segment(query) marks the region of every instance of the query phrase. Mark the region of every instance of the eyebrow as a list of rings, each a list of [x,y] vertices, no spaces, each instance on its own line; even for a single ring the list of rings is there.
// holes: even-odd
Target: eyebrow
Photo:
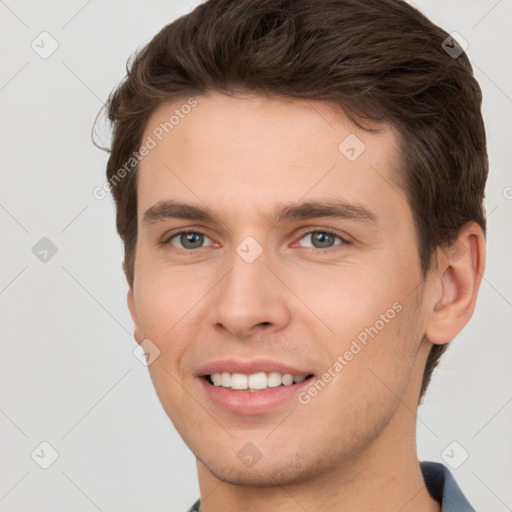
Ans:
[[[348,203],[341,201],[311,201],[297,204],[293,203],[277,206],[269,216],[270,220],[276,223],[286,221],[303,220],[313,218],[322,218],[326,217],[364,222],[374,224],[378,224],[378,219],[375,213],[362,205]],[[206,222],[215,222],[216,217],[209,209],[173,200],[160,201],[143,212],[142,224],[148,226],[167,220],[176,218]]]

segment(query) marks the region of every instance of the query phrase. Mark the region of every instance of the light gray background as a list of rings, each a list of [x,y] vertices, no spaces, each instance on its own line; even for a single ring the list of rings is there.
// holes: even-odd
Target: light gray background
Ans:
[[[157,399],[146,368],[133,356],[132,325],[125,302],[127,287],[121,268],[122,248],[115,231],[112,199],[95,200],[91,190],[103,183],[107,156],[90,143],[92,122],[110,91],[123,77],[128,56],[174,18],[189,11],[198,1],[28,1],[0,0],[1,65],[0,69],[1,169],[0,211],[2,254],[0,279],[1,323],[1,451],[0,510],[5,511],[185,511],[199,495],[193,457],[174,430]],[[475,509],[488,512],[512,510],[512,391],[511,362],[512,294],[511,251],[512,181],[509,156],[512,129],[511,0],[474,1],[416,0],[415,5],[449,32],[456,31],[469,43],[468,52],[483,90],[491,169],[487,190],[488,234],[488,264],[474,318],[446,353],[418,415],[418,449],[420,460],[442,461],[443,452],[459,462],[466,450],[470,457],[452,472]],[[40,468],[30,455],[45,440],[60,454],[47,470]],[[30,46],[42,31],[48,31],[60,47],[44,60]],[[59,251],[44,264],[31,251],[40,238],[48,237]],[[39,449],[39,462],[51,452]],[[108,136],[101,134],[98,138],[108,144]]]

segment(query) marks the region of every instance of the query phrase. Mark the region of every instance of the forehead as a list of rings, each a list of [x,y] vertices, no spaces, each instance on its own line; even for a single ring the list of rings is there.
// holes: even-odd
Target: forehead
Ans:
[[[403,194],[398,194],[396,181],[399,156],[397,133],[389,126],[377,133],[370,133],[359,128],[338,108],[329,103],[277,96],[225,96],[219,92],[161,104],[148,121],[142,142],[152,139],[154,146],[140,162],[138,185],[139,206],[142,211],[159,201],[172,197],[197,203],[200,199],[216,201],[220,208],[264,209],[276,203],[299,199],[338,198],[359,203],[365,199],[385,207],[387,201],[403,202]]]

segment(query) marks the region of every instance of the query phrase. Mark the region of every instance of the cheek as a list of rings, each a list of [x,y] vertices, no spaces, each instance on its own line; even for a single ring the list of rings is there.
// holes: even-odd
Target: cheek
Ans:
[[[347,364],[343,372],[344,383],[340,382],[341,387],[352,390],[349,400],[352,400],[353,410],[366,414],[370,417],[387,416],[394,412],[400,401],[407,393],[408,387],[416,372],[416,358],[421,339],[421,320],[418,316],[416,297],[412,294],[395,302],[390,308],[386,309],[376,317],[369,318],[364,328],[351,340],[348,355],[360,349]],[[361,411],[362,406],[365,410]]]
[[[406,295],[406,287],[402,280],[393,277],[397,271],[392,268],[382,268],[378,270],[352,267],[347,268],[341,267],[332,269],[327,272],[309,273],[301,273],[300,278],[295,277],[295,289],[300,297],[304,297],[304,301],[315,314],[328,326],[333,338],[340,337],[345,340],[354,338],[361,334],[362,339],[369,328],[373,333],[376,325],[377,331],[389,330],[388,326],[400,315],[401,305]]]
[[[178,383],[183,380],[182,369],[182,362],[189,346],[189,341],[194,335],[195,326],[191,320],[193,316],[191,313],[200,296],[197,292],[187,292],[188,288],[171,280],[159,278],[154,279],[148,273],[139,275],[139,280],[135,286],[135,302],[140,333],[144,339],[149,339],[158,347],[159,355],[148,367],[149,372],[158,395],[162,403],[180,404],[185,399],[184,394]]]
[[[414,367],[416,353],[414,335],[411,331],[411,304],[403,304],[402,309],[385,325],[378,324],[376,331],[370,329],[374,324],[372,320],[368,321],[365,328],[361,331],[367,336],[358,338],[342,334],[342,324],[339,329],[341,333],[330,347],[331,361],[324,374],[319,376],[320,381],[329,381],[324,387],[317,385],[322,391],[311,391],[314,395],[306,406],[319,429],[323,424],[338,425],[334,437],[340,436],[338,440],[332,439],[333,445],[346,446],[355,450],[377,436],[387,423],[391,420],[407,390]],[[364,312],[360,312],[360,317],[364,318]]]
[[[187,350],[194,326],[190,322],[187,314],[198,300],[195,294],[184,293],[182,286],[170,286],[171,282],[160,279],[152,280],[146,275],[144,280],[140,279],[135,299],[142,336],[151,340],[160,350],[159,356],[147,367],[156,392],[163,407],[173,424],[180,424],[180,418],[188,417],[194,418],[185,413],[190,407],[190,399],[187,395],[187,387],[182,370],[182,362]]]
[[[318,322],[308,324],[314,339],[320,339],[327,353],[325,372],[336,375],[334,388],[339,399],[351,404],[349,408],[359,409],[357,404],[368,403],[378,407],[378,401],[388,398],[393,402],[393,395],[389,389],[399,393],[403,392],[412,372],[418,347],[421,340],[421,320],[418,316],[417,293],[411,293],[410,281],[403,276],[413,275],[413,271],[400,273],[397,268],[390,267],[371,272],[348,272],[339,271],[329,279],[324,280],[325,286],[309,284],[308,305],[323,321],[325,325]],[[325,324],[330,328],[326,335]]]
[[[184,275],[177,269],[155,265],[141,257],[140,266],[136,271],[135,294],[135,301],[138,320],[144,335],[149,338],[154,337],[161,340],[178,337],[176,333],[182,329],[182,324],[204,293],[201,287],[201,279],[190,279],[190,274]]]

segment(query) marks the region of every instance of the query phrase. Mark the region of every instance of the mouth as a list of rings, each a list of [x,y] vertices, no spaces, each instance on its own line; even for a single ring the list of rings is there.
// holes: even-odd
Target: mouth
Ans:
[[[216,387],[229,389],[234,391],[247,392],[252,392],[263,391],[274,388],[287,387],[293,387],[307,380],[313,378],[313,374],[302,374],[295,375],[288,373],[282,373],[275,371],[270,372],[258,372],[250,374],[223,372],[216,372],[211,374],[203,375],[202,378],[210,385]]]
[[[255,358],[249,359],[240,359],[232,358],[208,362],[197,369],[196,376],[204,397],[214,406],[228,412],[248,416],[252,415],[270,413],[276,410],[284,410],[292,405],[301,391],[311,385],[311,381],[315,375],[310,367],[303,365],[293,365],[282,362],[286,358],[274,359]]]

